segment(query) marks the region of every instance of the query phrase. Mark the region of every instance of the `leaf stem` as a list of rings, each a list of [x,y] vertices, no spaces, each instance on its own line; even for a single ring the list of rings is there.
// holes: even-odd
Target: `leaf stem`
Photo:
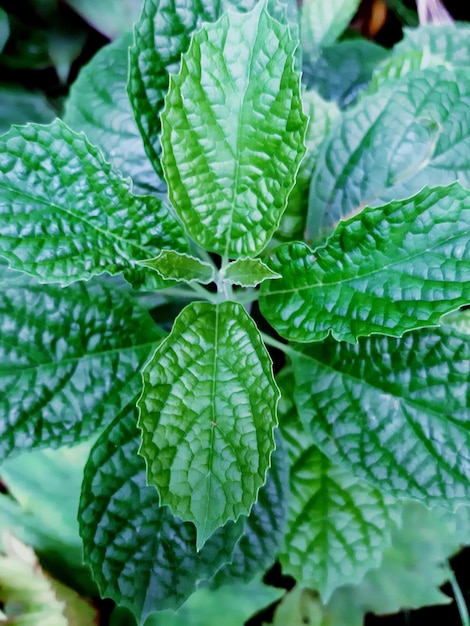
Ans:
[[[470,618],[467,606],[462,592],[454,573],[452,569],[451,571],[450,581],[462,624],[462,626],[470,626]]]
[[[196,283],[189,285],[191,289],[178,288],[178,287],[163,289],[156,292],[158,294],[164,296],[168,296],[185,299],[197,299],[197,296],[199,296],[206,300],[210,302],[215,302],[216,298],[209,292],[200,285]]]
[[[266,333],[260,331],[261,336],[265,344],[270,345],[270,346],[280,350],[289,356],[303,356],[301,352],[299,352],[293,348],[289,344],[285,344],[277,340]]]

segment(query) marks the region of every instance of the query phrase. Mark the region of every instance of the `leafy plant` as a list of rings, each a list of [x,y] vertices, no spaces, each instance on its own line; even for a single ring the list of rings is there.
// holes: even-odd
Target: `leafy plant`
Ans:
[[[64,446],[98,435],[84,470],[79,519],[85,557],[102,594],[131,611],[140,625],[154,612],[176,609],[199,587],[241,589],[261,576],[278,556],[284,571],[319,594],[309,596],[318,622],[346,625],[340,594],[358,594],[347,624],[360,624],[364,611],[382,608],[363,596],[404,569],[406,534],[424,509],[403,504],[411,498],[439,511],[469,502],[469,466],[470,298],[470,217],[469,32],[466,26],[425,27],[406,31],[404,39],[391,53],[360,40],[334,43],[357,7],[357,2],[340,2],[347,14],[308,0],[299,14],[296,3],[275,0],[172,3],[146,0],[132,38],[127,32],[96,55],[75,82],[62,121],[14,127],[0,139],[0,252],[10,267],[2,267],[2,421],[0,448],[4,457],[35,448]],[[384,598],[384,611],[437,598],[435,588],[421,596],[421,581]],[[443,561],[469,537],[466,509],[459,509],[462,542],[449,541],[431,562]],[[341,84],[324,69],[346,49],[355,51],[337,71]],[[250,608],[251,612],[277,597],[266,592]],[[373,585],[367,576],[384,562]],[[212,597],[206,588],[196,598]]]

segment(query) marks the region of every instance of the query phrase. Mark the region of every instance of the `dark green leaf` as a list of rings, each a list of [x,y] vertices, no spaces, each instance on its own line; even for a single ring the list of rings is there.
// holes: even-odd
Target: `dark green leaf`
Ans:
[[[263,249],[273,234],[285,209],[305,147],[303,143],[307,119],[303,114],[300,93],[300,74],[293,69],[294,53],[298,42],[292,37],[289,23],[280,24],[269,15],[266,3],[260,2],[253,11],[245,14],[228,12],[215,24],[208,24],[195,34],[189,50],[183,57],[180,73],[172,76],[162,119],[163,165],[172,203],[190,235],[200,246],[229,258],[255,255]]]
[[[179,253],[172,250],[163,250],[156,258],[140,262],[142,266],[152,269],[159,273],[163,279],[169,279],[184,283],[198,282],[205,284],[213,282],[215,278],[215,266],[200,260],[187,254]]]
[[[325,101],[314,90],[302,93],[303,111],[309,118],[305,140],[307,152],[300,165],[295,185],[288,198],[288,204],[275,235],[275,239],[282,241],[302,240],[304,236],[310,183],[311,178],[321,145],[328,135],[333,125],[339,121],[340,111],[334,103]]]
[[[165,246],[185,251],[187,245],[181,226],[165,204],[156,197],[139,197],[131,195],[129,182],[122,179],[83,135],[72,131],[57,119],[50,126],[32,125],[14,128],[1,138],[0,167],[0,254],[6,257],[14,269],[19,269],[35,276],[45,282],[57,282],[65,285],[75,280],[86,279],[104,272],[115,274],[126,270],[131,273],[136,261],[153,257]]]
[[[198,550],[218,527],[249,512],[265,479],[274,445],[273,429],[276,424],[276,409],[279,393],[272,376],[272,364],[255,324],[239,303],[227,302],[217,305],[198,302],[188,305],[176,319],[172,332],[157,350],[144,371],[144,389],[138,404],[140,411],[139,426],[142,430],[142,444],[140,452],[147,459],[148,483],[157,486],[161,503],[169,506],[175,515],[196,524]]]
[[[302,44],[303,53],[310,59],[316,58],[321,48],[328,46],[334,43],[348,25],[351,19],[354,15],[360,3],[360,0],[330,0],[326,1],[310,0],[305,0],[302,4],[301,24]]]
[[[141,625],[152,612],[180,606],[195,589],[198,581],[210,578],[221,565],[229,561],[235,544],[243,531],[243,523],[235,524],[230,522],[214,534],[199,552],[196,548],[196,531],[192,523],[184,523],[172,515],[168,508],[159,506],[157,493],[153,487],[146,487],[145,462],[138,454],[137,412],[133,411],[115,421],[100,438],[92,451],[86,467],[79,513],[80,530],[84,545],[85,560],[90,566],[103,597],[111,597],[120,605],[130,608]]]
[[[10,34],[10,30],[8,16],[6,12],[0,7],[0,52],[2,51],[8,39]]]
[[[143,2],[142,0],[128,0],[115,2],[115,0],[68,0],[68,4],[74,8],[81,16],[98,30],[108,37],[112,39],[127,31],[131,28],[134,21],[138,19]]]
[[[2,420],[0,430],[0,457],[38,447],[55,447],[73,443],[88,437],[108,423],[135,399],[141,388],[140,369],[157,345],[162,335],[146,311],[113,285],[76,283],[66,289],[38,284],[20,275],[17,283],[13,278],[1,281],[0,312],[0,398]]]
[[[443,68],[429,68],[403,75],[400,80],[385,82],[377,92],[366,95],[354,106],[345,112],[339,124],[333,128],[317,161],[311,184],[307,229],[311,238],[332,227],[342,218],[352,215],[367,205],[376,206],[395,200],[407,198],[415,194],[432,180],[432,185],[446,185],[458,180],[465,186],[470,187],[470,127],[467,114],[470,106],[470,74],[465,70],[448,71]]]
[[[332,459],[345,465],[356,476],[366,478],[397,497],[418,499],[430,504],[453,506],[460,502],[467,503],[470,495],[470,397],[467,391],[470,378],[470,345],[467,334],[462,334],[453,326],[445,325],[436,329],[428,329],[406,334],[400,339],[377,337],[360,340],[356,345],[329,341],[308,347],[304,356],[293,357],[296,381],[295,400],[301,418],[313,441]]]
[[[227,265],[224,271],[224,280],[244,287],[254,287],[266,280],[270,280],[282,277],[281,275],[274,272],[264,263],[259,259],[245,258],[241,258]]]
[[[141,193],[155,192],[162,193],[166,187],[165,182],[155,172],[144,150],[143,142],[136,124],[126,89],[128,77],[128,49],[132,42],[132,33],[127,33],[114,42],[100,50],[86,66],[82,68],[78,77],[71,87],[70,94],[65,106],[64,121],[75,130],[84,132],[91,143],[99,147],[108,161],[125,176],[131,176],[135,189]]]
[[[43,94],[26,90],[17,85],[0,85],[1,102],[0,113],[0,133],[3,133],[10,129],[12,124],[24,124],[28,122],[49,123],[55,116],[55,112],[49,104]]]
[[[294,385],[293,374],[281,377],[280,383],[283,400],[280,404],[279,418],[281,430],[289,446],[290,485],[291,491],[288,508],[288,523],[284,546],[280,559],[284,573],[292,575],[301,586],[313,588],[320,593],[323,601],[327,601],[335,589],[345,584],[360,581],[367,570],[380,564],[383,552],[391,542],[391,532],[401,521],[401,507],[392,497],[363,480],[356,478],[349,468],[334,465],[312,442],[312,438],[303,427],[296,410],[291,404],[290,399]]]
[[[406,330],[437,325],[442,315],[470,302],[470,261],[468,241],[470,230],[470,194],[457,183],[448,187],[426,188],[409,200],[392,202],[383,207],[365,209],[354,217],[340,223],[325,245],[313,251],[301,242],[280,246],[271,258],[270,267],[284,277],[279,280],[262,284],[260,303],[263,314],[283,337],[296,341],[307,342],[322,340],[330,333],[339,340],[355,341],[357,337],[378,333],[400,337]]]
[[[389,52],[380,46],[367,40],[359,39],[343,41],[324,49],[316,62],[312,64],[304,57],[304,69],[303,80],[309,89],[314,89],[327,101],[334,101],[342,108],[348,106],[355,101],[360,92],[368,86],[373,72],[377,65],[387,57]]]

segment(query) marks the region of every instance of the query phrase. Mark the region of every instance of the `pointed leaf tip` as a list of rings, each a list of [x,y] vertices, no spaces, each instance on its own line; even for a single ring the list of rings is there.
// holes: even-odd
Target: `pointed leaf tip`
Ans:
[[[273,378],[271,360],[260,338],[258,330],[241,305],[230,301],[217,305],[197,302],[186,307],[176,320],[172,332],[159,348],[143,372],[144,388],[138,403],[140,411],[139,426],[142,431],[141,453],[147,461],[149,483],[157,487],[162,504],[168,505],[175,515],[196,525],[198,550],[218,527],[249,512],[265,479],[274,445],[273,429],[276,424],[276,410],[279,392]]]

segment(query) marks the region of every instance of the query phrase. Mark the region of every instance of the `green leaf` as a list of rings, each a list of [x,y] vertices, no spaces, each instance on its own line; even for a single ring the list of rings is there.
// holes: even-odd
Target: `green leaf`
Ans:
[[[356,12],[361,0],[330,0],[326,2],[317,0],[305,0],[302,5],[301,22],[302,46],[303,52],[310,60],[317,57],[321,48],[328,46],[334,43],[348,25]]]
[[[428,24],[417,28],[404,30],[404,37],[394,48],[390,57],[378,67],[374,75],[369,91],[375,91],[385,82],[399,78],[410,72],[431,67],[442,67],[450,70],[459,68],[467,70],[470,62],[470,48],[469,41],[470,27],[465,24]]]
[[[97,593],[88,568],[83,563],[82,553],[83,549],[78,527],[77,514],[83,471],[91,446],[89,440],[72,448],[61,448],[57,450],[39,450],[23,454],[3,462],[1,468],[2,481],[9,493],[0,495],[0,529],[14,533],[17,538],[31,546],[38,554],[42,564],[52,576],[92,597]]]
[[[76,131],[83,131],[91,143],[99,147],[106,159],[125,176],[131,176],[136,191],[143,193],[155,192],[162,193],[166,187],[165,183],[155,172],[145,152],[142,139],[136,124],[126,89],[128,77],[128,49],[132,42],[132,33],[126,33],[114,42],[102,48],[80,72],[70,91],[65,107],[63,121]]]
[[[380,567],[367,573],[363,581],[357,586],[346,586],[337,590],[325,608],[329,626],[362,626],[365,614],[370,612],[381,613],[394,613],[404,608],[417,609],[425,605],[446,604],[450,602],[450,598],[439,590],[452,574],[447,560],[463,545],[469,542],[468,523],[468,507],[461,507],[453,516],[448,510],[436,509],[429,510],[417,503],[407,502],[404,507],[403,524],[401,528],[393,531],[392,547],[385,549],[383,561]]]
[[[144,388],[138,403],[140,410],[139,426],[142,430],[142,445],[140,451],[147,461],[148,482],[158,488],[161,504],[169,506],[174,514],[186,521],[193,521],[197,529],[197,548],[201,548],[215,530],[227,522],[249,512],[265,479],[274,445],[273,429],[276,424],[276,409],[279,393],[272,374],[272,363],[254,323],[239,303],[227,302],[216,305],[196,301],[187,306],[177,318],[171,333],[155,353],[143,372]]]
[[[38,447],[55,447],[74,443],[87,438],[106,425],[134,401],[141,387],[140,369],[157,345],[162,335],[146,311],[137,305],[132,296],[121,293],[114,284],[77,283],[65,289],[51,286],[46,287],[13,272],[7,272],[19,278],[3,279],[0,300],[0,410],[2,417],[0,432],[0,458]]]
[[[157,173],[162,177],[163,173],[160,162],[161,154],[160,134],[161,130],[161,114],[164,104],[164,98],[168,90],[169,73],[175,74],[179,71],[181,55],[188,49],[192,33],[204,22],[214,22],[228,9],[245,12],[253,8],[257,0],[176,0],[144,0],[142,16],[135,26],[134,35],[135,44],[130,50],[129,96],[144,143],[145,149]],[[285,5],[274,0],[270,4],[271,14],[282,22]],[[294,21],[297,15],[295,0],[289,0],[287,10],[288,17]]]
[[[9,24],[8,15],[1,7],[0,10],[0,52],[2,51],[9,37],[10,33],[10,28]]]
[[[113,0],[85,0],[68,0],[68,4],[74,8],[81,16],[95,28],[109,38],[112,39],[127,31],[137,19],[143,3],[142,0],[127,0],[124,2],[116,2]]]
[[[151,617],[145,626],[219,626],[223,622],[224,626],[239,626],[247,621],[252,615],[278,599],[284,591],[263,585],[259,580],[248,584],[233,584],[214,591],[206,589],[199,589],[177,613],[170,611],[165,611]]]
[[[1,99],[0,116],[0,134],[9,130],[12,124],[25,124],[29,122],[48,123],[54,119],[55,115],[54,111],[43,94],[39,92],[34,92],[24,89],[18,85],[10,85],[0,84]]]
[[[187,254],[180,253],[170,250],[163,250],[156,258],[140,262],[141,265],[157,271],[163,279],[170,279],[185,283],[198,282],[204,284],[209,284],[215,280],[215,266]]]
[[[102,596],[113,598],[119,605],[129,607],[141,625],[153,611],[177,608],[187,599],[201,581],[208,580],[226,563],[236,562],[236,569],[219,570],[218,580],[237,582],[245,579],[245,574],[254,570],[250,559],[256,555],[261,556],[260,568],[267,560],[261,545],[273,548],[273,540],[268,538],[270,533],[279,541],[284,519],[285,478],[282,464],[273,473],[268,472],[268,481],[259,493],[260,501],[255,504],[247,521],[243,517],[235,524],[229,521],[209,538],[201,550],[196,549],[196,531],[193,524],[183,522],[172,515],[167,506],[159,506],[157,493],[154,488],[146,486],[145,463],[137,453],[140,438],[136,427],[137,416],[130,413],[115,420],[98,441],[91,453],[85,472],[79,516],[81,532],[84,543],[85,560],[91,567]],[[252,537],[254,527],[259,534],[259,544]],[[245,554],[246,564],[241,563],[240,554]],[[272,496],[272,513],[268,505]],[[248,537],[241,536],[246,531]]]
[[[301,163],[294,188],[289,196],[287,206],[275,235],[276,240],[289,241],[304,238],[305,226],[310,182],[320,147],[327,137],[333,125],[337,123],[341,112],[334,103],[325,101],[313,90],[302,93],[303,111],[309,118],[305,140],[307,152]]]
[[[282,336],[291,340],[304,342],[319,341],[330,334],[338,340],[355,341],[357,337],[378,333],[399,337],[407,330],[437,325],[442,315],[470,302],[470,261],[468,243],[470,224],[470,194],[457,183],[448,187],[426,188],[408,200],[392,202],[380,208],[367,208],[354,217],[340,223],[325,245],[313,251],[301,242],[282,246],[271,256],[270,267],[284,277],[275,282],[262,284],[260,302],[262,313]]]
[[[231,258],[256,255],[263,249],[276,229],[283,212],[305,149],[303,142],[307,119],[303,114],[300,93],[300,74],[293,69],[294,53],[298,42],[292,37],[289,25],[279,23],[270,16],[265,2],[260,2],[251,13],[227,13],[215,24],[206,25],[194,35],[189,51],[183,57],[179,75],[172,75],[162,119],[163,165],[172,203],[191,237],[203,248]]]
[[[353,39],[339,42],[322,50],[319,58],[313,63],[304,58],[303,75],[303,81],[309,89],[317,91],[321,97],[328,101],[335,101],[342,109],[355,101],[360,92],[365,89],[371,80],[372,74],[377,65],[388,56],[389,51],[370,41],[361,39]]]
[[[429,504],[454,507],[459,503],[467,503],[470,495],[470,461],[468,453],[470,446],[470,405],[467,389],[470,373],[470,346],[467,334],[462,334],[453,326],[444,325],[439,328],[422,330],[407,334],[399,339],[376,337],[361,340],[355,345],[330,341],[307,347],[305,355],[292,355],[296,381],[294,396],[299,415],[315,444],[333,461],[344,465],[358,477],[366,478],[383,490],[397,497],[417,499]]]
[[[79,624],[83,626],[92,626],[96,624],[98,619],[97,610],[75,592],[50,577],[47,573],[42,570],[32,549],[10,535],[4,540],[5,555],[0,556],[0,599],[2,603],[1,620],[13,625],[24,626],[31,624],[38,626],[68,626],[72,624]]]
[[[150,259],[165,246],[185,251],[187,244],[181,226],[165,204],[156,197],[139,197],[131,195],[129,183],[116,174],[97,149],[90,145],[83,135],[75,133],[57,119],[50,126],[34,125],[15,127],[1,138],[0,171],[0,254],[7,258],[12,267],[33,275],[45,282],[57,282],[64,285],[105,272],[113,274],[134,269],[134,260]]]
[[[370,568],[379,566],[384,549],[391,543],[391,530],[401,522],[401,507],[392,497],[363,480],[356,478],[350,469],[335,465],[312,444],[312,439],[303,427],[296,410],[289,402],[291,391],[295,386],[292,375],[282,378],[280,382],[283,398],[280,408],[280,427],[289,447],[290,484],[291,494],[288,507],[288,524],[283,551],[280,556],[283,573],[292,575],[301,586],[312,587],[320,593],[323,601],[327,601],[335,589],[345,584],[359,582]]]
[[[403,75],[399,80],[384,83],[376,93],[366,95],[344,113],[340,124],[334,127],[318,159],[311,183],[307,229],[311,238],[335,225],[340,219],[352,215],[367,205],[375,206],[414,195],[431,181],[435,185],[446,185],[458,180],[465,186],[470,187],[470,128],[467,118],[467,112],[470,105],[470,74],[465,70],[448,71],[443,68],[429,68]]]
[[[266,280],[279,279],[281,275],[273,271],[264,263],[259,259],[245,258],[241,258],[227,265],[223,273],[223,277],[227,282],[245,287],[254,287]]]

